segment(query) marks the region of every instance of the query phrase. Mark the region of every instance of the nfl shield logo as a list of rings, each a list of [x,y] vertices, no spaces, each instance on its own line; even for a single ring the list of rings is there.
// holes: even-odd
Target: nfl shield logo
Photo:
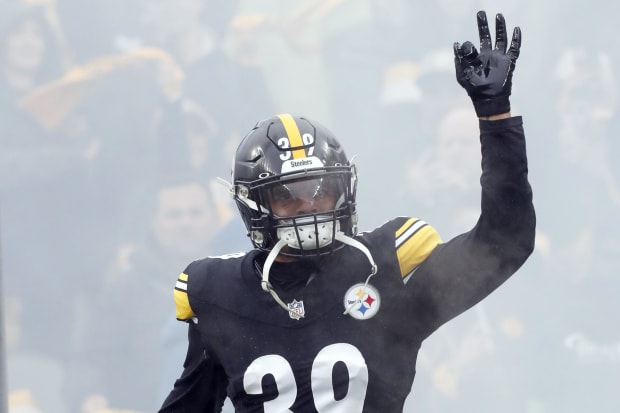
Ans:
[[[294,299],[293,302],[287,304],[290,318],[298,320],[304,317],[305,313],[303,301],[298,301]]]

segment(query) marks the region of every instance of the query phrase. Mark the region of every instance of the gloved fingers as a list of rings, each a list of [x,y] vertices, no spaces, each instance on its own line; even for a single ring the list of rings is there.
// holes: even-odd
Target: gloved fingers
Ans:
[[[481,64],[478,52],[475,47],[471,42],[467,41],[462,44],[454,43],[453,47],[455,58],[455,66],[457,79],[462,86],[466,79],[469,83],[473,77],[477,67]]]
[[[495,25],[496,31],[496,35],[495,50],[501,51],[502,53],[506,53],[507,43],[507,36],[505,20],[502,14],[498,13],[496,16],[496,21]]]
[[[461,57],[461,61],[468,66],[476,66],[480,64],[480,62],[478,58],[479,54],[476,48],[473,43],[469,41],[465,41],[459,48],[459,53]]]
[[[479,11],[477,14],[477,21],[480,40],[480,47],[482,54],[486,51],[490,51],[492,42],[490,32],[486,15],[485,11]]]
[[[455,58],[460,58],[460,43],[458,42],[454,42],[453,45],[453,50]]]
[[[460,44],[459,42],[454,42],[453,45],[454,59],[457,70],[457,72],[460,70],[462,57],[461,53]]]
[[[510,46],[508,50],[507,54],[512,62],[514,64],[519,56],[521,44],[521,30],[518,26],[514,28],[512,39]]]

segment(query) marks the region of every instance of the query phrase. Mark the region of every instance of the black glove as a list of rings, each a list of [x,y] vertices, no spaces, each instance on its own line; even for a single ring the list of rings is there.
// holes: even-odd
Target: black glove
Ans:
[[[521,43],[521,29],[515,26],[509,50],[507,52],[507,35],[505,21],[503,15],[499,13],[496,16],[496,38],[495,49],[490,48],[492,42],[485,11],[480,11],[476,14],[480,40],[480,54],[469,40],[462,44],[454,43],[456,78],[460,85],[466,90],[472,101],[478,117],[484,117],[509,112],[510,108],[509,97],[511,93],[512,79],[516,61],[519,55]]]

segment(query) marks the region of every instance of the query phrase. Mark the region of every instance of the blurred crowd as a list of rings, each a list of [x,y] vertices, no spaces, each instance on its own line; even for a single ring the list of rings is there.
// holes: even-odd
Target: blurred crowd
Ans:
[[[620,123],[618,104],[620,47],[613,41],[620,33],[615,19],[620,7],[610,0],[595,7],[582,1],[527,1],[441,0],[431,3],[403,0],[0,0],[0,237],[6,370],[10,413],[96,413],[157,411],[183,365],[186,328],[174,319],[173,282],[190,261],[206,256],[248,250],[251,246],[221,178],[228,181],[234,148],[256,121],[281,112],[304,114],[332,128],[360,169],[358,201],[362,231],[396,215],[414,215],[432,224],[446,240],[475,224],[479,211],[480,157],[477,122],[468,97],[453,78],[452,42],[476,39],[475,11],[504,12],[508,26],[521,25],[524,43],[514,78],[513,113],[524,116],[538,224],[536,252],[523,268],[491,297],[436,332],[421,348],[415,385],[404,412],[604,413],[620,412],[620,274],[620,166],[614,164],[620,145],[612,129]]]

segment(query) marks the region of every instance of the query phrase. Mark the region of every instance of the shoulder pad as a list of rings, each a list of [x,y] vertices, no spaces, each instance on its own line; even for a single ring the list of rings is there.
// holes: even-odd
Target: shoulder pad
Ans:
[[[182,272],[179,276],[174,289],[174,298],[176,309],[176,319],[183,321],[188,321],[196,316],[190,305],[188,296],[187,292],[188,274]]]
[[[441,244],[441,239],[437,231],[425,222],[416,218],[410,218],[400,227],[395,231],[395,248],[401,272],[401,276],[405,277],[427,258],[437,245]]]

